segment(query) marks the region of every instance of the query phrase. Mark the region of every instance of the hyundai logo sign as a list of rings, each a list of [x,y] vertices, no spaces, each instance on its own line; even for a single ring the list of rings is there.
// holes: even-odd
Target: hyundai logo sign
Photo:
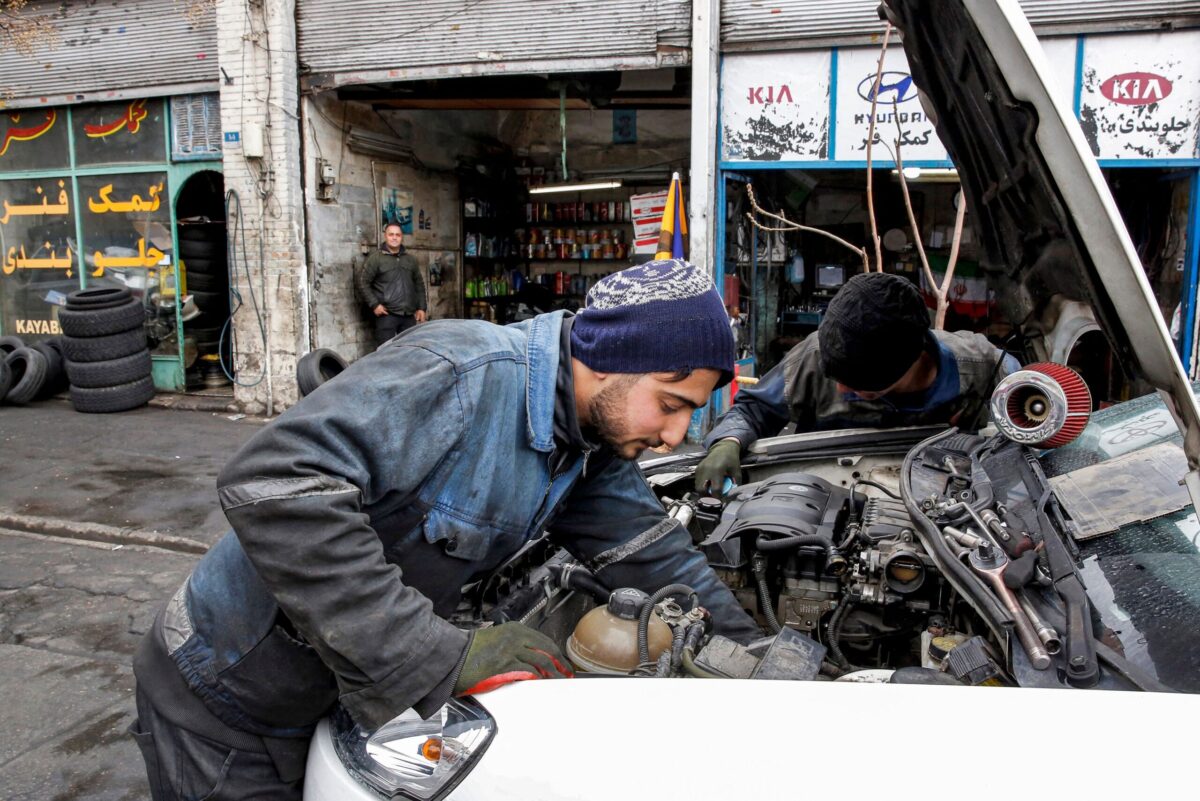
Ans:
[[[917,96],[917,90],[909,73],[890,71],[885,71],[879,75],[879,84],[876,102],[884,104],[896,104],[905,102]],[[875,85],[876,73],[871,73],[858,84],[857,91],[860,97],[868,103],[872,100],[872,91]]]

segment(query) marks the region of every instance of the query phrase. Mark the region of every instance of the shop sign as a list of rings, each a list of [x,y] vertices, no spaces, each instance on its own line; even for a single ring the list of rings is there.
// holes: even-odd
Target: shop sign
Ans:
[[[824,160],[828,158],[829,133],[830,53],[826,51],[800,51],[802,52],[728,55],[723,61],[721,79],[721,158],[725,161],[759,162]]]
[[[14,321],[14,333],[19,336],[36,335],[54,336],[62,333],[59,324],[57,320],[39,319],[18,319]]]
[[[948,160],[947,152],[938,139],[932,122],[919,102],[917,88],[912,79],[902,47],[893,46],[888,48],[881,73],[879,73],[879,48],[858,48],[839,50],[837,83],[836,159],[846,161],[866,161],[868,139],[871,135],[872,97],[875,96],[875,124],[872,160],[884,164],[893,163],[892,155],[898,141],[904,161]]]
[[[1084,66],[1081,90],[1080,122],[1093,153],[1101,159],[1163,159],[1200,157],[1200,30],[1089,38],[1084,43]]]

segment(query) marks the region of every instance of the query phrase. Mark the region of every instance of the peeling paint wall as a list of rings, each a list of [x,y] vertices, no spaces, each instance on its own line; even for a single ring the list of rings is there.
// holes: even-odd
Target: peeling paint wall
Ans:
[[[219,65],[226,77],[221,86],[221,122],[223,131],[241,133],[241,142],[235,147],[226,147],[223,158],[224,186],[237,192],[241,202],[245,252],[251,279],[238,269],[233,285],[245,300],[245,307],[233,316],[237,352],[235,360],[239,385],[235,387],[235,400],[248,413],[279,412],[296,402],[295,364],[308,347],[306,310],[309,296],[302,207],[299,128],[296,122],[298,103],[294,0],[217,0]],[[263,146],[263,158],[247,157],[244,146],[252,130],[260,130]],[[250,296],[252,289],[266,330],[266,348]]]
[[[368,253],[381,242],[379,192],[383,186],[413,192],[414,230],[405,237],[405,247],[417,258],[426,278],[430,318],[461,317],[461,266],[457,164],[477,162],[483,152],[481,143],[495,130],[495,113],[483,112],[468,124],[457,124],[454,114],[431,112],[377,112],[364,103],[339,100],[328,94],[304,99],[307,233],[310,255],[312,348],[331,348],[350,361],[374,350],[372,320],[355,289],[354,276]],[[356,152],[346,143],[349,131],[364,131],[395,141],[413,151],[407,164],[396,160],[406,156],[369,155]],[[318,158],[331,163],[336,180],[329,201],[318,198]],[[432,286],[429,266],[438,261],[442,276],[442,286]]]

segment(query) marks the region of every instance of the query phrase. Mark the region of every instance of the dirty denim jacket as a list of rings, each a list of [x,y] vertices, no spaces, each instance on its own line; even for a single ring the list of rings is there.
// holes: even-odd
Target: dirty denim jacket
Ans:
[[[795,421],[797,433],[844,428],[886,428],[947,423],[974,430],[988,423],[988,401],[998,381],[1020,367],[1016,359],[993,346],[982,334],[946,331],[930,331],[931,347],[940,362],[938,380],[926,397],[916,398],[916,406],[899,406],[889,396],[871,400],[838,391],[836,381],[826,376],[821,366],[818,336],[812,335],[790,350],[781,362],[769,371],[756,386],[739,390],[735,403],[706,436],[705,448],[724,438],[736,437],[744,448],[759,438],[777,435],[789,421]]]
[[[193,691],[227,724],[266,736],[302,736],[338,699],[363,726],[377,727],[409,707],[431,715],[449,692],[445,684],[466,649],[469,635],[442,619],[456,608],[462,586],[484,575],[549,526],[552,536],[610,587],[632,586],[650,592],[677,581],[694,587],[722,633],[746,642],[760,633],[675,521],[666,515],[634,463],[588,455],[556,460],[553,421],[562,311],[503,328],[482,321],[440,320],[411,330],[355,363],[251,438],[217,478],[220,499],[233,530],[203,558],[163,615],[165,645]]]

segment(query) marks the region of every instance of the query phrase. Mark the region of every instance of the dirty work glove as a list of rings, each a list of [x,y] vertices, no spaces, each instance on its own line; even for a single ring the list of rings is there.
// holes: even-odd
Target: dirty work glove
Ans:
[[[453,690],[455,696],[480,694],[512,682],[530,679],[570,677],[574,675],[566,665],[567,661],[553,641],[541,633],[516,621],[474,632]]]
[[[695,490],[703,494],[707,492],[713,495],[722,495],[726,477],[736,484],[740,483],[742,478],[740,462],[741,443],[734,439],[723,439],[712,445],[707,454],[698,465],[695,472]]]

